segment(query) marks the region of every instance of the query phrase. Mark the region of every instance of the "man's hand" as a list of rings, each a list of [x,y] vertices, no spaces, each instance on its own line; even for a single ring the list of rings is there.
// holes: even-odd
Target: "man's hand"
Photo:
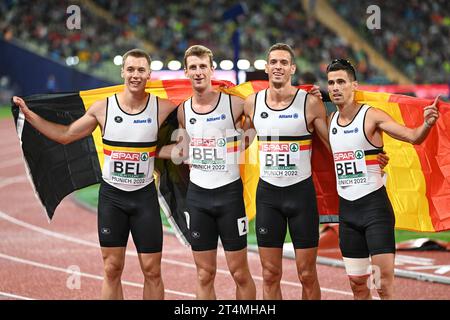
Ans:
[[[313,95],[322,100],[322,95],[320,91],[320,87],[317,85],[313,85],[313,86],[309,91],[309,93]]]
[[[381,169],[384,170],[384,169],[387,165],[389,162],[389,158],[386,153],[385,151],[380,152],[382,153],[378,153],[377,158],[378,161]]]
[[[438,95],[435,99],[433,103],[431,105],[424,107],[424,118],[425,126],[430,127],[434,126],[434,125],[439,117],[439,113],[437,105],[440,96]]]
[[[21,98],[17,96],[13,96],[13,103],[19,107],[22,112],[25,116],[26,117],[28,113],[29,115],[30,110],[27,106],[24,100]]]

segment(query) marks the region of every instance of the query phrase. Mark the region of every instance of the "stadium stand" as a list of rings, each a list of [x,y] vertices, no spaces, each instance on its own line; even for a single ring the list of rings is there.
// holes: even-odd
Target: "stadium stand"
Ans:
[[[384,55],[386,59],[390,60],[417,84],[426,83],[447,83],[450,79],[450,9],[448,0],[412,0],[405,3],[401,1],[392,1],[372,0],[368,1],[346,0],[329,0],[340,15],[346,19],[353,27],[357,31],[376,47],[378,51]],[[376,5],[380,8],[381,18],[381,29],[371,29],[367,28],[365,19],[361,19],[362,16],[368,16],[366,12],[368,5]]]
[[[241,50],[240,57],[253,63],[257,59],[264,59],[267,48],[275,42],[286,42],[295,48],[298,70],[297,81],[301,72],[311,72],[323,83],[323,72],[328,62],[334,58],[347,58],[358,67],[359,81],[365,83],[390,83],[392,79],[367,53],[364,49],[349,45],[345,40],[326,27],[306,9],[312,9],[321,1],[245,1],[248,13],[232,21],[223,19],[224,12],[240,2],[222,0],[210,2],[206,0],[170,1],[163,5],[159,2],[151,1],[89,0],[73,2],[81,7],[81,30],[70,30],[65,27],[68,2],[44,0],[35,5],[25,0],[8,0],[0,2],[0,33],[3,39],[20,45],[37,54],[65,63],[68,57],[78,57],[76,68],[111,81],[119,81],[113,60],[116,55],[134,47],[142,47],[149,50],[155,60],[161,60],[166,68],[169,61],[175,59],[181,61],[186,48],[193,44],[201,43],[211,48],[215,54],[216,60],[233,59],[233,49],[231,39],[237,27],[241,35]],[[449,83],[450,74],[450,11],[446,0],[411,0],[406,7],[402,2],[328,0],[337,13],[377,50],[386,61],[390,61],[414,83]],[[366,23],[367,5],[379,5],[381,12],[381,29],[368,29]]]

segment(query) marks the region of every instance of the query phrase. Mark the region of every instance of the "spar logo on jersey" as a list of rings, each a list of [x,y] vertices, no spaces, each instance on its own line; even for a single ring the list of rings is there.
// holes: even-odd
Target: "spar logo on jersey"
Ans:
[[[265,143],[261,145],[260,150],[263,152],[275,153],[284,152],[289,152],[290,148],[289,143]]]
[[[112,160],[123,161],[132,161],[139,162],[141,158],[141,154],[138,152],[133,152],[117,151],[113,151],[111,154],[111,158]],[[147,157],[148,159],[148,154]]]
[[[226,115],[224,114],[223,114],[219,116],[211,117],[207,118],[207,122],[217,121],[218,120],[222,120],[226,119]]]
[[[146,123],[151,124],[152,120],[151,118],[146,118],[148,119],[136,119],[132,122],[135,124],[144,124]]]
[[[341,161],[351,161],[356,159],[358,160],[363,159],[365,155],[363,150],[355,150],[357,151],[352,151],[340,152],[334,153],[334,161],[338,162]]]
[[[191,140],[190,145],[194,147],[215,147],[216,145],[216,139],[212,138],[191,138]],[[223,139],[218,139],[221,140],[225,140]]]
[[[350,130],[344,130],[344,134],[347,134],[358,133],[359,131],[358,127],[355,128]]]
[[[223,138],[221,138],[217,140],[217,145],[220,147],[222,147],[226,145],[226,140]]]
[[[290,146],[290,151],[295,152],[297,152],[299,149],[299,147],[297,143],[291,143]]]

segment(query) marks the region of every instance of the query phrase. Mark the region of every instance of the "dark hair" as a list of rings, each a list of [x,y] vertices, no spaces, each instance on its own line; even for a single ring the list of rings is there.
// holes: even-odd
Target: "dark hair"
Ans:
[[[356,81],[356,74],[355,70],[353,66],[348,60],[344,59],[334,59],[327,67],[326,71],[327,75],[329,72],[342,70],[346,71],[348,75],[352,80],[352,81]]]
[[[123,56],[122,62],[122,66],[124,65],[126,60],[128,56],[131,56],[137,58],[145,58],[147,61],[150,69],[151,64],[151,60],[152,62],[150,55],[144,51],[138,48],[127,51]]]
[[[270,47],[267,54],[267,60],[269,56],[269,55],[272,51],[279,50],[285,51],[289,52],[291,59],[291,64],[294,64],[295,55],[293,50],[288,44],[282,43],[277,43]]]

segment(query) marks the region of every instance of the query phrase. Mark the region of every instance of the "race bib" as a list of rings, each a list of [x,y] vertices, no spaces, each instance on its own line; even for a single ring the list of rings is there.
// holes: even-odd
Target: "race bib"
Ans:
[[[111,181],[117,183],[131,185],[137,185],[144,184],[149,175],[150,161],[150,157],[148,152],[140,152],[118,151],[112,151],[110,157],[110,167]]]
[[[337,180],[337,184],[342,187],[346,186],[355,185],[368,184],[367,169],[364,150],[354,150],[356,151],[338,152],[333,154],[334,158],[335,169]]]
[[[298,175],[298,171],[300,159],[299,143],[279,142],[272,142],[268,143],[264,142],[260,142],[259,146],[260,150],[260,176],[265,177],[271,177],[294,176]]]
[[[227,156],[226,139],[224,138],[191,138],[189,153],[190,162],[193,168],[205,171],[209,171],[222,172],[227,171],[227,165],[226,160]]]

